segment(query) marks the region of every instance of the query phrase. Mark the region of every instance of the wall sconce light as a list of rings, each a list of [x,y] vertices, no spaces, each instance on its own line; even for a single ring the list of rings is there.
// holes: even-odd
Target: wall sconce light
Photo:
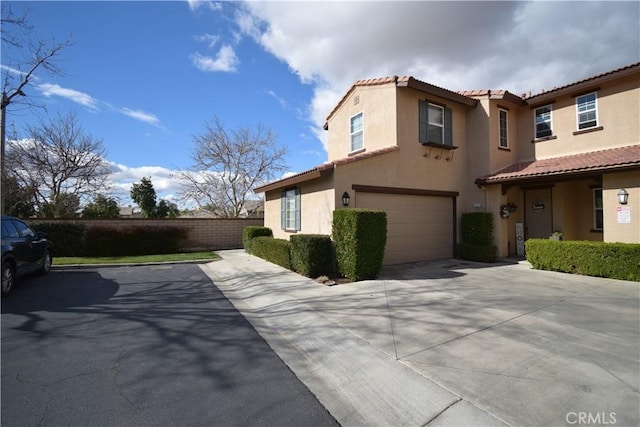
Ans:
[[[623,188],[618,191],[617,195],[619,203],[624,205],[628,203],[628,198],[629,194],[626,190],[626,189]]]
[[[345,191],[342,196],[342,202],[344,207],[346,207],[349,205],[350,199],[350,195]]]

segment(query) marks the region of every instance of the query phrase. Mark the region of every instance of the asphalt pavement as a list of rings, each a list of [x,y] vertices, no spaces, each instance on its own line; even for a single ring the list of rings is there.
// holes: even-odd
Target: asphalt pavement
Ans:
[[[1,426],[172,426],[205,425],[326,426],[337,425],[335,420],[195,264],[55,270],[45,277],[31,277],[23,280],[10,297],[2,299]]]

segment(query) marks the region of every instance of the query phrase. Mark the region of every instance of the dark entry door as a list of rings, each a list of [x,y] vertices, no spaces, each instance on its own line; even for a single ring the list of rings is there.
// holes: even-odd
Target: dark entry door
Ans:
[[[525,202],[526,206],[525,219],[525,238],[548,238],[552,232],[553,223],[552,222],[552,203],[551,188],[527,190],[525,193]]]

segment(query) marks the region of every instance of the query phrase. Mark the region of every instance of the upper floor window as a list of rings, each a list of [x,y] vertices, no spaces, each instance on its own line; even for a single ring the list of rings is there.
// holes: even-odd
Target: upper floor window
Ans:
[[[499,109],[499,148],[509,148],[508,137],[508,111],[504,109]]]
[[[597,100],[596,93],[595,92],[576,97],[577,121],[579,130],[595,127],[597,126]]]
[[[289,231],[299,231],[301,228],[301,195],[300,188],[292,188],[281,193],[281,229]]]
[[[552,136],[552,109],[551,105],[547,105],[535,109],[535,139],[543,138]]]
[[[603,230],[603,197],[602,188],[593,188],[594,212],[594,230]]]
[[[364,148],[363,131],[363,113],[361,112],[351,117],[350,122],[350,151],[353,152],[361,150]]]
[[[435,104],[429,103],[425,101],[419,101],[419,139],[420,143],[432,143],[446,145],[452,145],[452,113],[451,109]]]

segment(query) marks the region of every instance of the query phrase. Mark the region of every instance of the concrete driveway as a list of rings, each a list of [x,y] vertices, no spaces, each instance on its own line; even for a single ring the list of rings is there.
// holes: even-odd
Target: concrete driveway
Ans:
[[[640,283],[538,271],[521,264],[482,264],[453,260],[385,268],[378,280],[326,287],[239,251],[222,252],[223,260],[203,267],[215,282],[342,425],[520,425],[524,426],[561,425],[640,425]]]

